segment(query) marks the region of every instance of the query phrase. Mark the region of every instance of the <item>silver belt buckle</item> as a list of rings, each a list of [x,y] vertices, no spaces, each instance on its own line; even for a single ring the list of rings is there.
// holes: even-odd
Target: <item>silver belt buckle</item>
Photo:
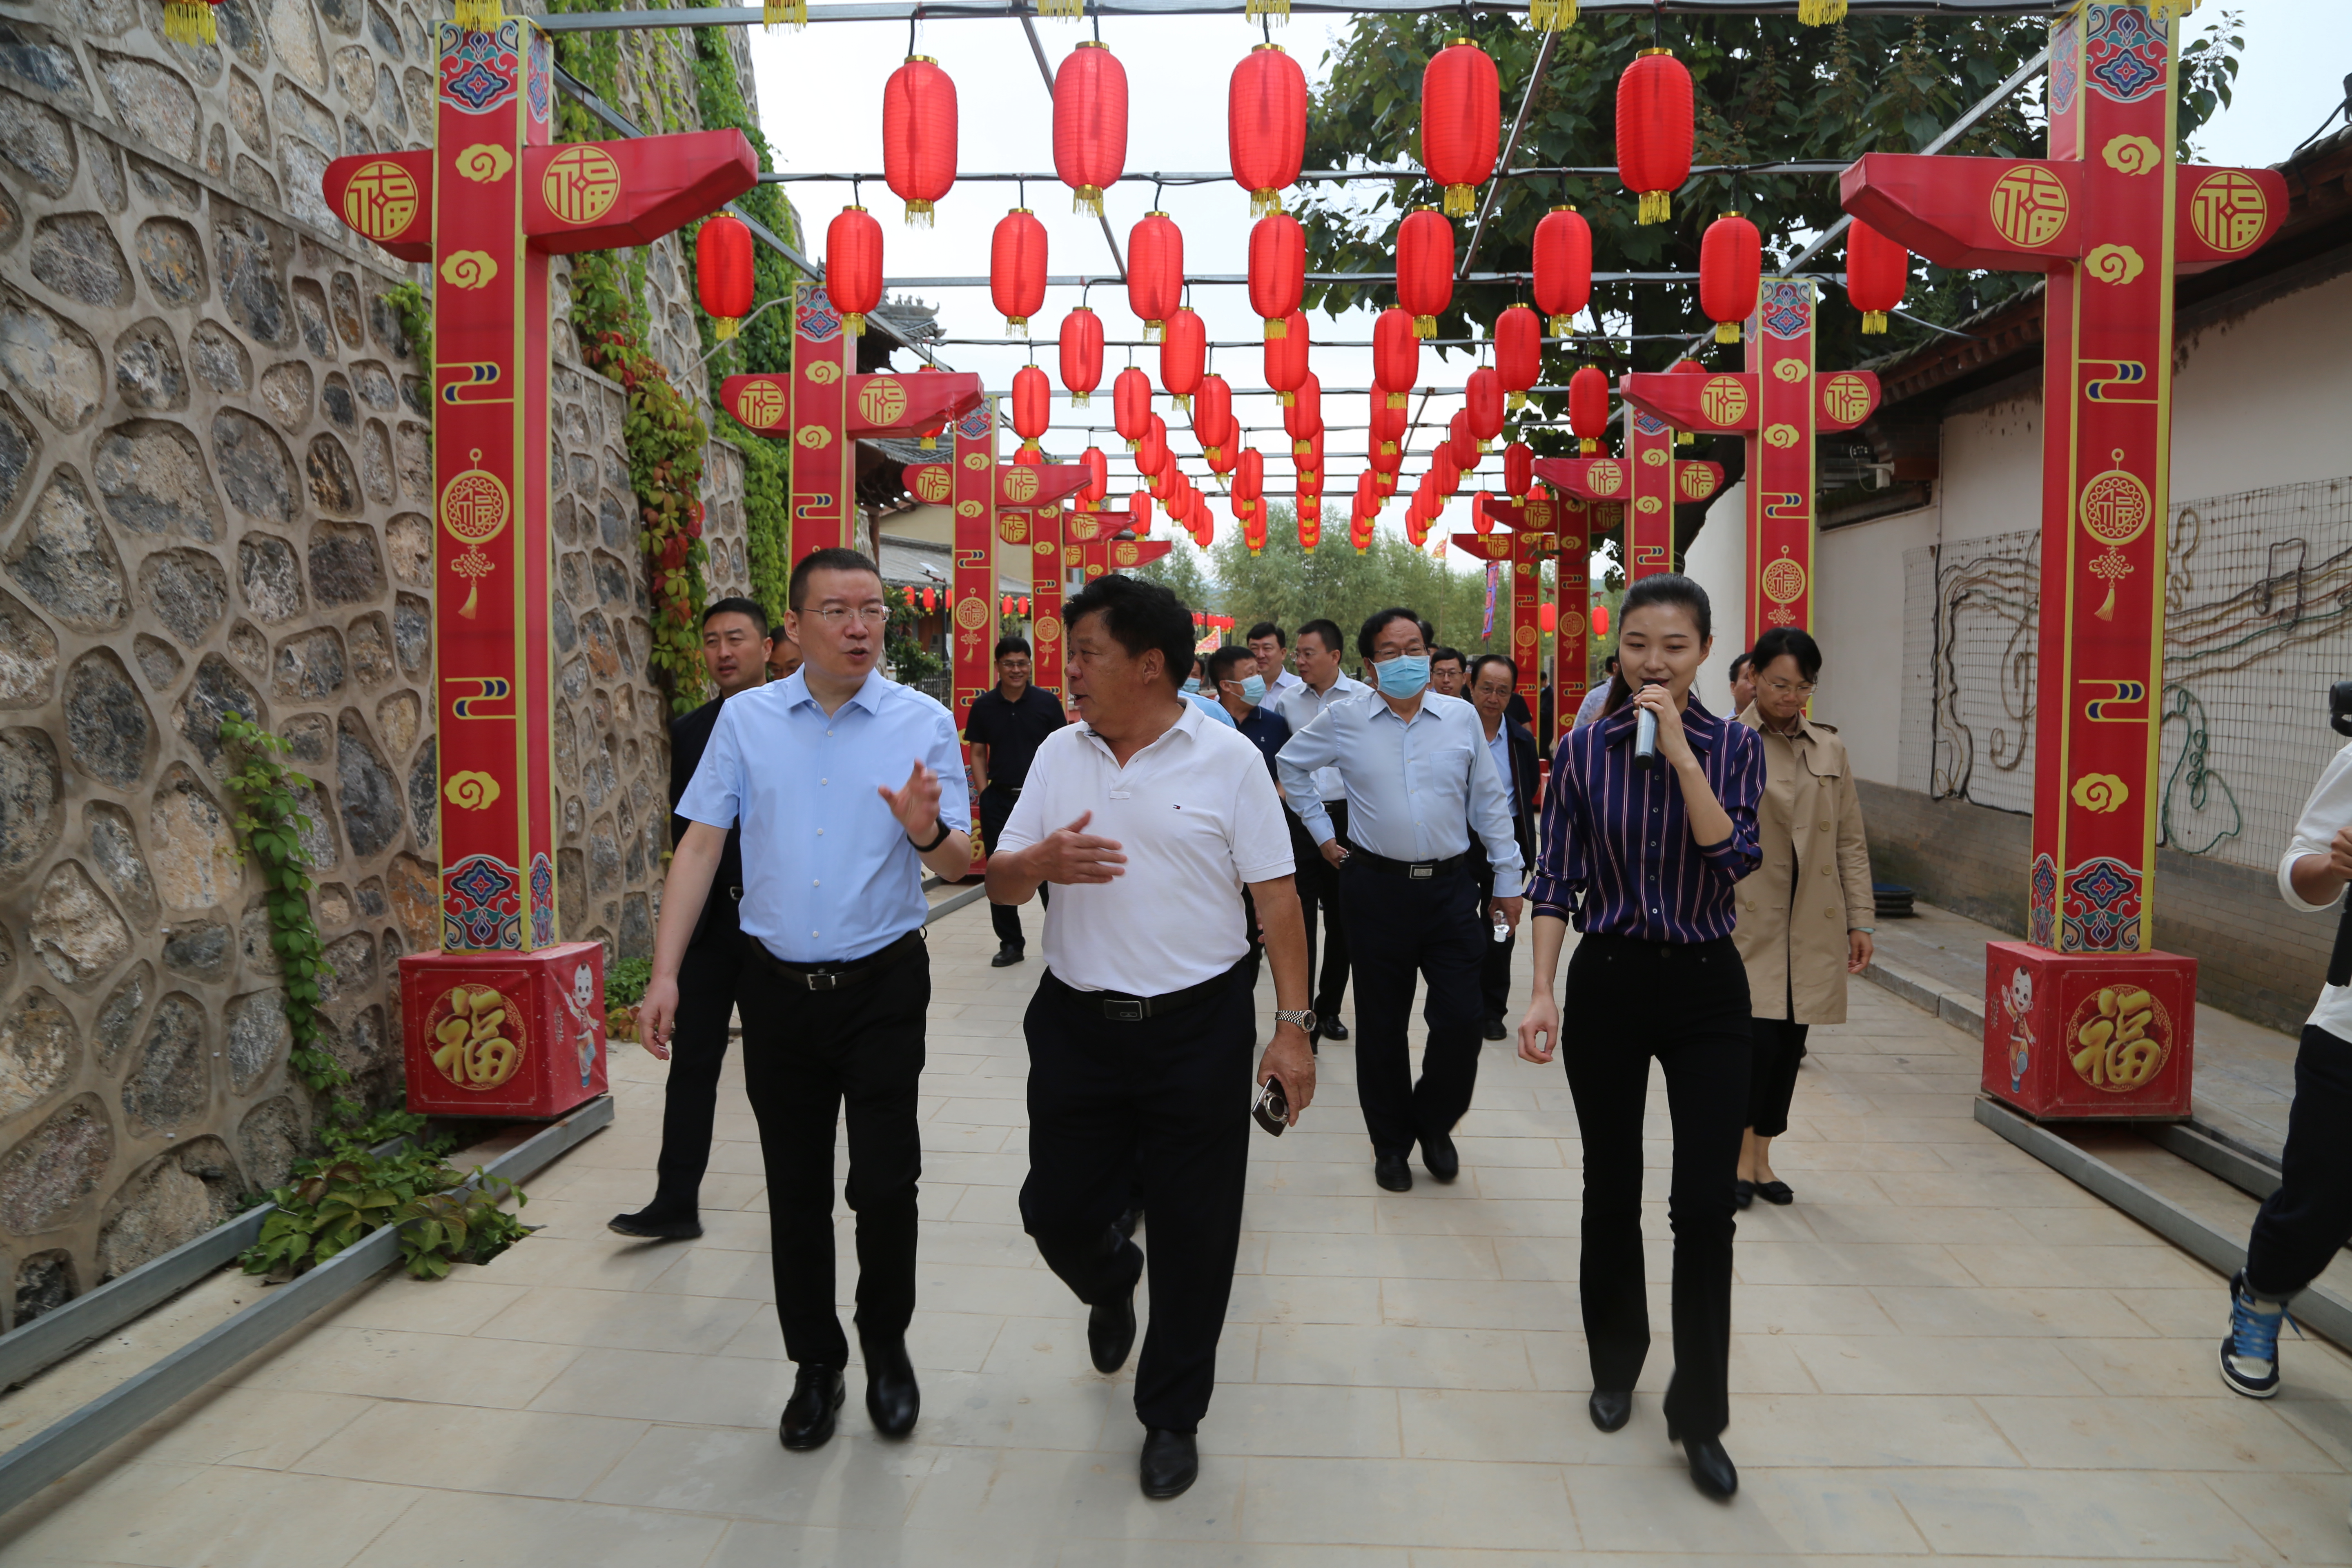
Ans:
[[[1408,875],[1411,879],[1428,879],[1433,877],[1435,869],[1434,864],[1417,864],[1408,867]]]
[[[1115,1021],[1142,1021],[1146,1018],[1145,1003],[1139,999],[1121,999],[1110,998],[1104,1001],[1105,1018]]]
[[[812,973],[803,976],[808,989],[814,992],[832,991],[838,988],[840,976],[833,973]]]

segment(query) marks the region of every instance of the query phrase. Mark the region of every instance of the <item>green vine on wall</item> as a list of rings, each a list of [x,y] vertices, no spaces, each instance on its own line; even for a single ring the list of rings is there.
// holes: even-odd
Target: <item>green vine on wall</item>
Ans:
[[[316,788],[314,780],[286,768],[276,758],[290,749],[287,742],[232,710],[223,714],[216,734],[236,768],[225,782],[238,808],[235,820],[241,860],[258,862],[267,886],[265,903],[272,945],[284,976],[284,1011],[293,1040],[289,1065],[314,1092],[351,1082],[351,1075],[331,1055],[319,1047],[319,977],[323,970],[322,947],[309,902],[312,886],[299,837],[313,826],[296,792]]]
[[[420,285],[414,279],[384,292],[380,298],[394,310],[427,384],[431,384],[435,361],[432,305]]]

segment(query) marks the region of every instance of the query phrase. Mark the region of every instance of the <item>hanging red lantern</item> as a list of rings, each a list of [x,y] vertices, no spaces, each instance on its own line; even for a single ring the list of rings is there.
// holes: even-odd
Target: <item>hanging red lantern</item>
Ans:
[[[1538,224],[1532,240],[1532,287],[1537,306],[1549,319],[1549,336],[1565,337],[1572,331],[1572,317],[1589,303],[1591,285],[1592,243],[1589,224],[1571,206],[1554,207]]]
[[[1252,216],[1260,217],[1281,211],[1281,191],[1298,180],[1306,143],[1307,89],[1302,68],[1280,46],[1265,43],[1254,47],[1234,70],[1229,83],[1228,117],[1229,164],[1236,183],[1250,192]],[[1287,313],[1260,311],[1268,316]]]
[[[1312,436],[1296,439],[1293,444],[1293,457],[1297,479],[1299,483],[1318,489],[1321,488],[1324,473],[1324,445],[1322,434],[1319,430]]]
[[[1008,332],[1017,330],[1026,336],[1029,319],[1042,308],[1045,297],[1048,246],[1046,230],[1030,209],[1017,206],[997,222],[992,234],[991,250],[991,291],[993,306],[1005,319]]]
[[[1285,430],[1296,442],[1318,437],[1324,429],[1320,410],[1320,394],[1319,378],[1310,370],[1302,379],[1284,411]]]
[[[1377,446],[1367,456],[1368,467],[1391,489],[1396,477],[1400,473],[1403,460],[1403,452],[1393,447],[1384,451]]]
[[[1192,406],[1192,431],[1206,455],[1213,460],[1219,450],[1230,442],[1234,433],[1231,387],[1222,376],[1210,374],[1203,377]]]
[[[1181,305],[1183,287],[1183,243],[1181,232],[1165,212],[1148,213],[1130,231],[1127,259],[1127,286],[1131,310],[1143,323],[1145,339],[1149,341],[1159,337],[1166,319]]]
[[[1514,304],[1498,315],[1494,331],[1495,366],[1507,396],[1507,407],[1515,410],[1524,406],[1527,394],[1539,380],[1543,334],[1541,319],[1526,306]]]
[[[945,197],[955,182],[958,153],[958,103],[954,83],[932,58],[910,54],[886,82],[883,97],[883,139],[885,178],[889,189],[903,201],[906,224],[931,226],[935,204]]]
[[[1481,453],[1466,409],[1456,411],[1449,420],[1447,439],[1443,446],[1457,471],[1467,472],[1476,468]]]
[[[1302,312],[1294,310],[1285,321],[1282,335],[1266,337],[1263,347],[1265,378],[1268,386],[1281,395],[1281,401],[1287,406],[1308,373],[1308,358],[1311,346],[1307,321]]]
[[[1119,373],[1113,384],[1114,423],[1118,436],[1127,442],[1130,451],[1134,451],[1150,426],[1151,393],[1150,377],[1139,367],[1129,365]]]
[[[936,590],[929,585],[922,590],[921,601],[925,613],[929,613],[936,609]]]
[[[1558,605],[1555,601],[1546,601],[1539,605],[1538,614],[1539,629],[1545,636],[1552,635],[1557,629]]]
[[[1480,366],[1471,372],[1466,381],[1465,392],[1465,411],[1470,431],[1483,451],[1486,443],[1495,439],[1500,435],[1505,420],[1505,387],[1500,373],[1493,366]]]
[[[1603,637],[1608,635],[1611,620],[1609,610],[1605,605],[1596,605],[1591,607],[1591,630],[1595,636]]]
[[[1453,443],[1442,443],[1433,455],[1429,476],[1432,491],[1448,500],[1458,490],[1462,475],[1461,466],[1455,458]]]
[[[1215,449],[1204,450],[1204,457],[1208,467],[1213,473],[1222,477],[1231,474],[1236,470],[1241,450],[1234,435],[1229,435],[1229,439]]]
[[[1123,174],[1128,127],[1128,80],[1122,66],[1100,40],[1082,40],[1057,69],[1054,87],[1053,146],[1056,175],[1074,191],[1073,211],[1084,207],[1098,216],[1103,213],[1103,192]]]
[[[1515,441],[1505,447],[1504,454],[1504,489],[1515,499],[1525,499],[1533,483],[1533,452],[1525,443]]]
[[[1666,223],[1671,217],[1671,196],[1689,176],[1694,138],[1693,87],[1689,72],[1667,49],[1654,48],[1642,51],[1622,74],[1617,91],[1615,132],[1619,168],[1623,186],[1638,195],[1637,224]]]
[[[1015,432],[1023,440],[1024,451],[1034,451],[1049,423],[1051,385],[1045,373],[1034,363],[1016,370],[1012,382],[1012,415]]]
[[[1376,515],[1381,506],[1381,499],[1374,476],[1369,469],[1359,476],[1354,493],[1354,515],[1359,518],[1366,518]]]
[[[1368,393],[1369,411],[1368,449],[1373,452],[1394,452],[1407,432],[1409,422],[1406,409],[1401,405],[1392,405],[1388,395],[1376,385]]]
[[[1900,306],[1907,285],[1910,259],[1908,249],[1857,219],[1850,227],[1847,244],[1847,286],[1852,305],[1864,313],[1860,330],[1864,335],[1884,334],[1887,329],[1887,315]]]
[[[1495,527],[1495,520],[1488,510],[1494,500],[1491,492],[1480,490],[1474,493],[1472,500],[1472,520],[1475,531],[1481,535],[1491,535]]]
[[[1152,498],[1144,491],[1132,492],[1129,500],[1129,528],[1136,537],[1140,539],[1148,536],[1154,513]]]
[[[1091,508],[1097,508],[1107,495],[1108,478],[1108,459],[1098,447],[1088,446],[1080,456],[1080,461],[1092,476],[1089,481],[1078,493],[1080,499]]]
[[[1297,518],[1298,541],[1303,551],[1312,552],[1319,547],[1321,522],[1320,496],[1314,496],[1310,505],[1308,496],[1303,493],[1298,499]]]
[[[1031,614],[1031,608],[1032,601],[1030,595],[1021,595],[1018,599],[1018,608],[1020,616],[1024,618],[1027,618]]]
[[[1073,406],[1089,404],[1092,392],[1099,385],[1103,360],[1104,329],[1100,317],[1082,304],[1065,315],[1058,335],[1060,375]]]
[[[1500,128],[1499,89],[1496,64],[1486,53],[1466,38],[1457,37],[1431,58],[1424,69],[1422,96],[1421,163],[1429,178],[1444,187],[1444,211],[1450,216],[1467,216],[1475,212],[1475,188],[1491,177],[1496,164]]]
[[[1276,212],[1260,219],[1252,227],[1248,251],[1247,275],[1251,308],[1265,320],[1264,337],[1280,337],[1286,329],[1286,319],[1301,306],[1305,266],[1304,227],[1294,218]]]
[[[1436,208],[1424,206],[1406,216],[1399,226],[1396,251],[1396,277],[1399,305],[1412,317],[1416,337],[1430,338],[1436,336],[1435,317],[1451,307],[1455,255],[1452,226]]]
[[[1374,321],[1374,386],[1391,408],[1405,408],[1408,395],[1417,384],[1420,340],[1412,311],[1397,306],[1382,312]]]
[[[1586,456],[1598,452],[1608,426],[1610,384],[1606,374],[1595,366],[1583,366],[1571,376],[1570,384],[1570,411],[1571,429],[1580,439],[1580,451]]]
[[[1710,225],[1703,237],[1700,261],[1700,295],[1703,312],[1717,323],[1715,336],[1717,342],[1731,343],[1741,342],[1741,323],[1757,310],[1760,285],[1760,236],[1754,224],[1737,213],[1727,213]]]
[[[879,306],[883,289],[883,237],[879,225],[863,206],[849,205],[832,220],[827,232],[825,288],[831,302],[842,314],[843,329],[849,336],[863,336],[866,315]]]
[[[714,318],[715,337],[722,342],[736,337],[741,319],[752,310],[755,294],[754,256],[751,230],[739,217],[721,212],[703,222],[694,239],[698,300],[704,311]]]
[[[1179,307],[1166,318],[1160,345],[1161,386],[1170,394],[1178,406],[1190,410],[1193,397],[1202,384],[1206,353],[1206,330],[1201,317],[1188,307]]]
[[[1170,464],[1170,453],[1167,446],[1165,421],[1160,416],[1151,415],[1137,444],[1135,461],[1139,470],[1148,475],[1157,475]]]
[[[1000,595],[1000,616],[1003,618],[1012,618],[1014,613],[1015,602],[1013,595]]]
[[[1255,500],[1263,495],[1264,458],[1255,447],[1245,447],[1241,451],[1239,465],[1229,490],[1235,498]]]

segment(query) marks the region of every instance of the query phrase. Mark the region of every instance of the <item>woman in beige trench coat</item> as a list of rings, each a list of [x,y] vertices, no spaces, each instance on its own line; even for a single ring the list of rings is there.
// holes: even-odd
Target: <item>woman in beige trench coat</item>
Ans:
[[[1844,745],[1832,729],[1804,714],[1822,660],[1817,643],[1802,629],[1775,628],[1760,637],[1752,654],[1757,697],[1739,720],[1763,735],[1768,777],[1758,816],[1762,864],[1738,885],[1735,942],[1748,972],[1754,1033],[1749,1121],[1739,1160],[1735,1197],[1744,1210],[1757,1195],[1780,1205],[1793,1202],[1794,1193],[1771,1169],[1769,1145],[1785,1128],[1809,1026],[1844,1022],[1846,975],[1861,972],[1872,959],[1874,903],[1861,810]]]

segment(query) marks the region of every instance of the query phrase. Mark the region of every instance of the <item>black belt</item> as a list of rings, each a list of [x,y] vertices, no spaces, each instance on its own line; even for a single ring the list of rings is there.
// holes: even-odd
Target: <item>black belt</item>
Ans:
[[[1372,869],[1416,879],[1429,879],[1449,873],[1468,864],[1472,857],[1467,851],[1442,860],[1421,862],[1410,862],[1392,859],[1348,844],[1342,839],[1349,863],[1361,863]]]
[[[1233,968],[1205,982],[1179,991],[1147,997],[1074,988],[1047,970],[1045,981],[1063,996],[1110,1021],[1139,1021],[1170,1014],[1219,994],[1231,984],[1235,972],[1250,963],[1245,957]]]
[[[781,977],[814,993],[831,992],[863,984],[907,955],[924,942],[923,931],[917,929],[866,956],[840,964],[800,965],[778,959],[762,942],[752,941],[753,952]]]

